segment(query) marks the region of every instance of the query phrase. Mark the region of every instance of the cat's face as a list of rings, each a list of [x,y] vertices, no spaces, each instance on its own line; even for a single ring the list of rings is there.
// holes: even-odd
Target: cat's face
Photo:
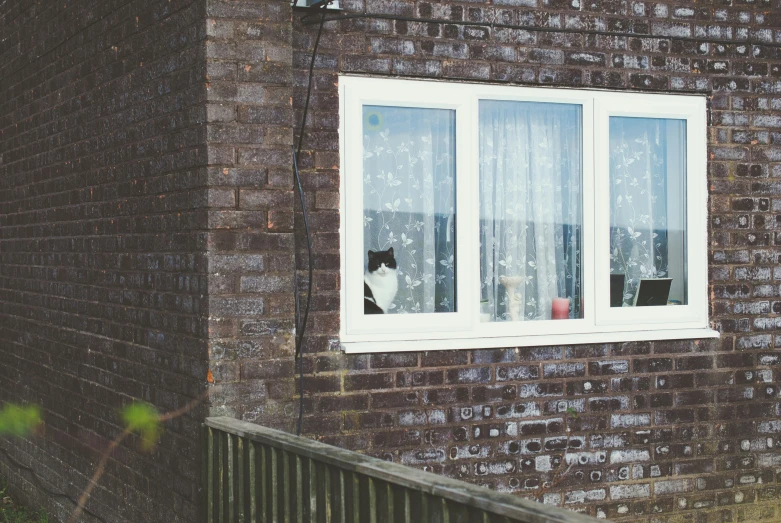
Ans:
[[[398,267],[394,255],[393,248],[392,247],[385,251],[376,251],[368,250],[368,270],[370,273],[374,273],[382,275],[387,274],[390,270],[394,270]]]

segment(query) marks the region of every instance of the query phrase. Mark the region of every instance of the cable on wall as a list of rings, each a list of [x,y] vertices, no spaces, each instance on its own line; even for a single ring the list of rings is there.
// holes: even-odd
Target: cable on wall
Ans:
[[[299,409],[296,429],[296,433],[299,437],[302,431],[304,386],[303,355],[303,341],[306,330],[311,303],[314,264],[313,257],[312,241],[305,196],[299,170],[299,161],[304,139],[308,112],[310,104],[313,82],[313,72],[320,40],[326,18],[325,11],[332,0],[324,0],[310,8],[320,11],[321,15],[319,27],[314,45],[310,62],[306,100],[302,117],[297,148],[293,147],[293,170],[295,182],[302,210],[308,255],[308,274],[307,291],[303,316],[301,316],[297,271],[297,267],[293,267],[296,273],[295,282],[296,324],[297,333],[295,347],[295,356],[298,360],[299,380]]]

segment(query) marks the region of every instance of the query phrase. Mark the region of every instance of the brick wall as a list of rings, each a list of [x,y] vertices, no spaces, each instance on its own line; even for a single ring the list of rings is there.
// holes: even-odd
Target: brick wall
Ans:
[[[301,163],[316,248],[313,311],[305,344],[305,432],[324,441],[525,496],[548,478],[566,443],[562,410],[575,408],[571,446],[581,462],[545,499],[610,519],[641,521],[747,521],[778,518],[776,482],[780,354],[774,346],[781,329],[781,277],[775,231],[781,211],[780,158],[781,58],[773,40],[781,42],[781,4],[776,0],[648,3],[613,0],[508,0],[451,2],[341,0],[346,10],[450,20],[494,20],[542,29],[576,28],[629,34],[606,36],[369,19],[326,24],[315,71],[313,100]],[[305,97],[309,58],[317,28],[302,26],[286,0],[149,0],[41,3],[10,0],[0,6],[0,351],[4,363],[0,399],[39,402],[46,408],[47,434],[8,449],[17,459],[38,469],[51,485],[76,497],[96,460],[95,450],[118,432],[115,409],[135,396],[169,410],[200,394],[208,367],[215,378],[208,410],[292,431],[297,410],[293,341],[295,270],[301,290],[307,281],[301,218],[292,188],[291,147]],[[338,75],[343,72],[505,83],[707,93],[711,98],[709,141],[711,320],[724,335],[718,340],[345,356],[339,350],[339,234]],[[122,447],[89,507],[110,521],[195,521],[198,477],[197,421],[208,411],[203,408],[171,424],[158,453],[150,456]],[[29,477],[0,457],[0,470],[31,503],[43,505],[60,517],[70,512],[69,502],[45,496]],[[705,37],[736,43],[704,43]]]
[[[249,2],[207,0],[207,42],[206,47],[208,82],[209,196],[217,209],[210,209],[208,238],[209,320],[209,356],[216,383],[211,395],[211,414],[232,416],[277,428],[293,430],[295,419],[291,416],[297,409],[293,396],[294,320],[294,261],[292,149],[293,140],[291,10],[288,0]]]
[[[313,107],[304,147],[305,183],[315,230],[315,310],[306,344],[306,425],[308,434],[324,441],[502,490],[527,495],[550,477],[551,463],[561,458],[565,437],[562,409],[575,408],[571,449],[581,461],[544,500],[601,517],[631,521],[748,521],[781,519],[777,504],[778,433],[780,352],[776,348],[781,320],[781,274],[776,267],[781,251],[775,231],[781,221],[781,145],[781,3],[768,1],[642,2],[610,0],[378,1],[347,0],[340,3],[350,11],[463,21],[496,21],[539,28],[574,28],[624,33],[628,37],[466,27],[459,24],[360,19],[327,24],[315,70]],[[339,182],[337,82],[339,73],[416,77],[533,85],[591,87],[662,92],[698,91],[709,95],[712,112],[709,136],[711,323],[723,333],[721,339],[666,342],[345,356],[335,349],[339,322],[339,253],[337,207]],[[303,107],[308,62],[317,26],[304,26],[294,16],[294,108]],[[698,37],[734,41],[726,44],[705,43]],[[306,258],[299,248],[299,269]]]
[[[203,297],[206,283],[201,232],[207,221],[204,48],[205,28],[203,3],[186,0],[75,0],[57,1],[10,0],[0,3],[0,370],[0,401],[30,401],[44,406],[45,432],[25,442],[0,441],[0,445],[19,462],[35,469],[48,489],[78,498],[108,441],[122,431],[116,411],[133,397],[148,401],[165,411],[183,406],[203,391],[207,369]],[[87,507],[108,522],[195,521],[199,478],[198,438],[202,407],[168,424],[157,452],[142,453],[136,440],[117,450]],[[71,501],[44,493],[28,471],[18,469],[0,452],[0,475],[27,504],[46,508],[53,518],[64,521],[74,507]]]

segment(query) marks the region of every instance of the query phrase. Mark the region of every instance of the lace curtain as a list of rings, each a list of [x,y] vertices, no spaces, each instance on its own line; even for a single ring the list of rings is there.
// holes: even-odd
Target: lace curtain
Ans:
[[[388,313],[414,313],[451,312],[455,310],[455,253],[455,113],[449,110],[364,106],[364,216],[364,251],[393,249],[398,266],[399,290]]]
[[[517,311],[517,319],[532,320],[550,319],[552,300],[557,297],[571,298],[570,318],[581,317],[581,230],[582,226],[581,161],[581,111],[579,106],[543,103],[485,101],[480,103],[480,269],[482,299],[493,321],[511,320],[511,309]],[[507,287],[500,282],[508,277],[517,283],[514,303],[508,303]]]
[[[611,273],[626,275],[623,299],[625,305],[631,305],[641,278],[661,278],[670,277],[668,249],[670,234],[682,234],[679,227],[677,233],[668,228],[668,195],[674,187],[676,175],[682,172],[683,167],[675,163],[674,152],[680,145],[684,122],[658,119],[611,117],[610,122],[610,222]]]

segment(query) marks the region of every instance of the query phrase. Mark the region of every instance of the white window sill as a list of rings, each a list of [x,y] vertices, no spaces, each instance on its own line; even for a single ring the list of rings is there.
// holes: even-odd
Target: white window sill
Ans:
[[[558,334],[528,335],[521,337],[492,337],[447,339],[405,340],[387,340],[348,342],[342,342],[341,346],[344,352],[349,354],[368,353],[380,353],[441,350],[547,346],[646,341],[719,338],[720,332],[709,328],[688,328],[690,329],[645,330],[635,329],[630,331],[614,332],[599,332],[572,334]]]

